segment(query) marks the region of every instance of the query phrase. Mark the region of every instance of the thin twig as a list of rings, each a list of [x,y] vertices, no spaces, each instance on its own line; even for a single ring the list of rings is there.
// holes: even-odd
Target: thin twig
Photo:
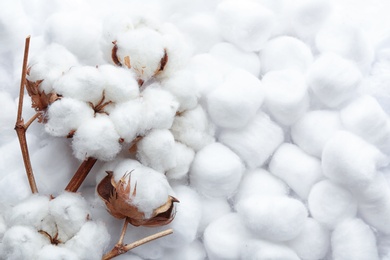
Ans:
[[[27,130],[30,125],[40,116],[40,113],[39,112],[37,113],[28,120],[27,123],[24,124],[25,129]]]
[[[90,171],[94,165],[96,163],[97,159],[90,157],[88,158],[82,162],[78,169],[66,187],[65,190],[71,192],[76,192],[84,181]]]
[[[24,86],[26,81],[27,67],[29,50],[30,42],[30,36],[27,36],[25,40],[25,47],[24,52],[23,65],[22,70],[20,87],[19,100],[18,108],[17,121],[18,123],[21,119],[22,121],[22,111],[24,95]]]
[[[126,218],[124,223],[120,237],[117,244],[119,245],[123,245],[123,240],[127,230],[128,223],[129,223],[127,218]]]

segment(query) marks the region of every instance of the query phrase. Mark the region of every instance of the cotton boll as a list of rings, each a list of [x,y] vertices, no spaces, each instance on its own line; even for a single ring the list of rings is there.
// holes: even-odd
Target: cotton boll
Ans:
[[[237,130],[231,129],[225,129],[221,131],[217,140],[230,148],[237,153],[250,169],[253,169],[262,166],[281,143],[283,142],[284,134],[281,128],[274,122],[270,119],[268,115],[260,111],[255,117],[245,128]]]
[[[114,125],[110,119],[106,116],[102,115],[91,119],[83,123],[78,129],[75,134],[73,138],[72,146],[75,157],[80,160],[84,160],[89,157],[93,157],[100,160],[107,161],[114,159],[121,149],[121,145],[119,143],[119,139],[120,137],[116,131]]]
[[[290,125],[297,121],[309,108],[309,99],[305,79],[302,73],[294,70],[283,70],[279,71],[273,71],[269,72],[264,76],[262,81],[265,91],[265,103],[270,113],[275,119],[275,120],[284,125]]]
[[[354,134],[344,131],[340,131],[331,138],[327,143],[324,148],[322,156],[322,167],[324,175],[336,182],[345,185],[353,190],[358,190],[367,186],[375,177],[379,168],[387,164],[387,158],[375,147]]]
[[[312,218],[308,218],[306,221],[301,233],[298,236],[291,240],[286,242],[287,245],[296,252],[300,259],[305,260],[320,259],[324,259],[327,254],[329,250],[330,244],[330,234],[328,230],[318,222]]]
[[[300,259],[295,252],[283,244],[279,244],[266,241],[262,240],[255,240],[253,239],[248,241],[246,247],[241,250],[240,259],[245,260],[271,259],[274,260],[298,260]]]
[[[230,43],[226,42],[221,42],[214,45],[211,49],[209,53],[216,58],[222,62],[231,65],[232,67],[236,67],[247,71],[253,75],[253,76],[258,77],[260,73],[260,69],[261,65],[257,55],[252,52],[247,52],[242,50],[238,48],[234,45]]]
[[[275,152],[270,162],[269,167],[270,172],[284,181],[298,194],[301,199],[306,200],[313,185],[323,178],[320,160],[307,154],[294,144],[284,143]]]
[[[263,102],[264,96],[261,86],[260,80],[248,72],[240,69],[232,71],[226,78],[224,83],[207,96],[207,108],[211,118],[216,125],[225,128],[242,128],[253,118]]]
[[[204,233],[203,240],[207,255],[210,260],[229,260],[239,259],[241,250],[245,247],[246,243],[244,242],[248,239],[252,237],[244,225],[237,213],[229,213],[217,219],[209,224],[206,229]]]
[[[205,147],[199,151],[196,154],[190,170],[190,180],[191,186],[198,190],[202,195],[213,197],[231,197],[238,187],[240,181],[244,170],[244,166],[238,156],[227,147],[220,143],[214,143]]]
[[[162,258],[159,259],[163,260],[184,260],[182,259],[191,260],[202,260],[206,259],[207,256],[203,245],[199,240],[195,240],[195,241],[188,245],[184,246],[183,247],[171,250],[168,250]]]
[[[194,150],[183,144],[179,142],[175,142],[174,145],[174,153],[173,157],[174,157],[176,161],[176,165],[171,169],[169,169],[166,173],[167,178],[170,180],[179,180],[183,179],[187,176],[192,162],[194,158],[195,154]]]
[[[273,241],[286,241],[294,238],[299,235],[303,228],[308,215],[306,208],[300,201],[284,196],[267,197],[265,196],[250,196],[240,201],[236,206],[237,211],[247,228],[253,232],[258,237]]]
[[[198,232],[200,234],[202,234],[207,226],[212,222],[217,219],[224,216],[232,211],[230,206],[228,202],[225,198],[212,198],[202,197],[201,200],[201,213],[202,211]]]
[[[217,8],[216,15],[220,28],[222,37],[226,40],[236,45],[240,48],[246,51],[259,51],[270,37],[274,27],[274,14],[269,10],[254,2],[248,1],[238,3],[234,1],[226,1],[220,3]]]
[[[302,150],[309,154],[320,158],[322,154],[323,148],[329,139],[337,132],[343,128],[342,125],[339,114],[340,113],[335,111],[321,110],[317,110],[315,111],[311,111],[307,113],[291,126],[291,135],[293,142],[299,146]]]
[[[58,246],[52,245],[46,245],[38,252],[37,253],[34,259],[39,260],[77,260],[81,259],[76,255],[76,253],[71,251],[71,250]]]
[[[355,197],[346,189],[328,180],[323,180],[313,186],[308,198],[308,204],[310,212],[313,218],[323,224],[328,228],[333,229],[337,224],[346,219],[355,217],[357,212],[357,202]]]
[[[342,260],[347,260],[351,259],[362,260],[368,259],[373,260],[379,260],[378,252],[376,244],[376,240],[373,232],[368,225],[365,224],[362,220],[358,219],[350,219],[343,222],[336,226],[336,228],[332,234],[331,239],[332,251],[333,259]]]
[[[361,73],[355,63],[347,60],[333,53],[325,53],[315,60],[315,61],[308,71],[307,81],[309,86],[315,95],[322,103],[328,107],[333,108],[340,106],[353,96],[362,79]]]

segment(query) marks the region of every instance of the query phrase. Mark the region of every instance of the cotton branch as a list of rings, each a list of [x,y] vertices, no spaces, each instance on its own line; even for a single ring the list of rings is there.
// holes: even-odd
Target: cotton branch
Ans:
[[[70,181],[65,189],[67,191],[72,192],[76,192],[84,181],[90,171],[96,162],[98,160],[90,157],[88,158],[82,162],[78,169]]]

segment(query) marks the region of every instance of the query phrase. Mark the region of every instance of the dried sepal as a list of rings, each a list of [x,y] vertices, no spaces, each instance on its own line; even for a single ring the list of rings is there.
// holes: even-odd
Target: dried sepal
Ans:
[[[168,57],[166,49],[164,49],[164,56],[161,58],[159,70],[158,69],[157,73],[163,71],[165,67],[168,62]]]
[[[122,64],[119,60],[117,55],[118,47],[116,43],[116,41],[111,42],[115,45],[114,46],[112,49],[111,53],[111,57],[115,65],[120,66],[122,66]]]

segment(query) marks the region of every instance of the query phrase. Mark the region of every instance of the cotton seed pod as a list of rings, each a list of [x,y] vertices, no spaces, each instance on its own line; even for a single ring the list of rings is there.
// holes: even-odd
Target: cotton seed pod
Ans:
[[[117,182],[115,181],[113,171],[107,171],[107,176],[98,184],[97,189],[98,194],[105,203],[110,214],[118,219],[127,218],[129,223],[135,226],[145,226],[149,227],[160,226],[168,224],[175,218],[175,207],[174,203],[179,201],[172,196],[169,196],[165,204],[161,205],[153,210],[152,214],[146,217],[144,212],[140,210],[139,206],[134,204],[134,199],[137,195],[137,183],[135,183],[133,191],[131,188],[131,172],[126,174]]]

